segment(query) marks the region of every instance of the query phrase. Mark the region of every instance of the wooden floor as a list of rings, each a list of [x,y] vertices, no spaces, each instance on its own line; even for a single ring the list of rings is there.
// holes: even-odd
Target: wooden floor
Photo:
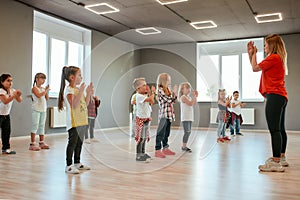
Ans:
[[[120,130],[98,131],[95,137],[100,141],[89,144],[84,144],[82,155],[82,162],[91,166],[92,170],[84,172],[78,175],[69,175],[64,172],[65,164],[65,150],[68,134],[46,135],[46,140],[52,149],[33,152],[28,150],[29,137],[11,138],[11,145],[17,151],[17,155],[0,155],[0,199],[40,199],[44,200],[99,199],[157,199],[168,200],[172,199],[185,200],[265,200],[300,199],[299,185],[300,181],[300,161],[299,157],[300,147],[300,133],[289,133],[287,156],[290,165],[284,173],[259,173],[257,166],[263,163],[271,155],[270,148],[270,138],[268,133],[260,132],[244,132],[244,136],[236,136],[230,143],[222,144],[217,144],[215,130],[194,130],[189,141],[193,153],[182,153],[180,149],[180,143],[182,139],[182,130],[173,128],[170,139],[170,147],[178,154],[162,159],[155,159],[150,163],[135,162],[135,143],[127,134],[128,130]],[[147,146],[148,153],[153,156],[155,136],[153,136]],[[156,129],[151,129],[153,135]]]

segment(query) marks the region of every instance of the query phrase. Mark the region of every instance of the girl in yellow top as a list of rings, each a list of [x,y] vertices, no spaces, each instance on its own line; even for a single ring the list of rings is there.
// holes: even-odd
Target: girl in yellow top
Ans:
[[[66,66],[62,68],[61,84],[58,102],[58,106],[59,110],[62,110],[64,105],[66,106],[66,120],[67,130],[69,135],[67,147],[66,152],[66,161],[67,165],[65,171],[67,172],[65,173],[78,174],[80,170],[89,170],[89,167],[80,163],[80,157],[84,136],[87,131],[88,123],[88,119],[87,104],[90,100],[90,98],[93,94],[93,87],[90,83],[86,88],[86,98],[84,95],[85,83],[82,83],[82,79],[81,72],[80,68],[73,66],[66,67]],[[66,79],[69,83],[69,86],[65,86]],[[74,153],[74,166],[72,159]]]

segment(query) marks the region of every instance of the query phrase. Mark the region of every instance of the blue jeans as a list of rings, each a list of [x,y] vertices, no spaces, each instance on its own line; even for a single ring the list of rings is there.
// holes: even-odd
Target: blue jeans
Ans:
[[[226,125],[222,120],[219,120],[218,125],[217,136],[220,137],[220,136],[225,137],[225,133]]]
[[[234,120],[232,125],[231,123],[230,126],[230,130],[231,134],[234,134],[234,127],[236,132],[236,134],[240,132],[240,119],[237,117],[236,116]]]
[[[168,138],[170,134],[170,131],[171,123],[170,119],[165,118],[161,118],[159,122],[159,124],[157,130],[156,141],[155,150],[159,150],[163,148],[167,148],[169,147],[168,142]]]
[[[188,141],[188,139],[191,133],[191,129],[192,121],[182,121],[183,126],[184,130],[183,143],[187,143]]]

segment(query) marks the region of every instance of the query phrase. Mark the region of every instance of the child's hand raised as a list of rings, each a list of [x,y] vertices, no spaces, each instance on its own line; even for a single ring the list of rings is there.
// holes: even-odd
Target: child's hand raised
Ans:
[[[193,93],[194,96],[197,97],[198,97],[198,91],[194,90]]]
[[[151,90],[153,94],[154,92],[155,94],[156,90],[155,86],[151,86]]]
[[[20,97],[22,94],[23,93],[19,90],[16,90],[13,92],[15,97]]]
[[[87,86],[86,91],[87,95],[93,95],[94,93],[94,88],[92,82]]]
[[[175,95],[177,93],[178,89],[178,85],[176,83],[173,87],[172,91]]]

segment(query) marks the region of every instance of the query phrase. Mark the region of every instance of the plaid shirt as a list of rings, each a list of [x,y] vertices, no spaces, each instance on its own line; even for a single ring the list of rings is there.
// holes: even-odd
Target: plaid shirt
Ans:
[[[158,90],[158,94],[159,112],[159,119],[164,118],[170,119],[171,120],[175,120],[175,116],[174,111],[173,104],[176,100],[177,98],[178,97],[173,94],[171,96],[167,96],[163,90],[164,89],[160,88]]]
[[[94,97],[91,97],[90,103],[89,103],[87,107],[88,111],[88,117],[92,118],[96,118],[98,113],[97,114],[97,109],[100,105],[100,100],[96,101]]]

